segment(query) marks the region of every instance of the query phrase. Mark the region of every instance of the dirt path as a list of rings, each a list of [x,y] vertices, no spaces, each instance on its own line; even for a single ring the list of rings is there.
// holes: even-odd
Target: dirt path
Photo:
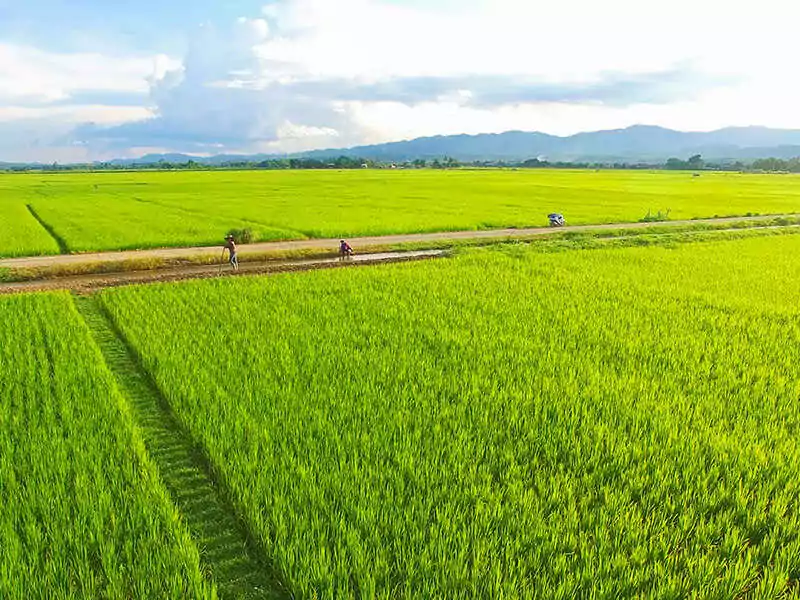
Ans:
[[[181,266],[154,270],[134,271],[115,273],[77,275],[30,281],[5,283],[0,283],[0,294],[11,294],[60,290],[70,290],[80,294],[86,294],[105,288],[148,283],[171,282],[193,279],[205,279],[219,277],[243,276],[292,271],[299,271],[420,260],[441,257],[447,253],[443,250],[427,250],[423,251],[364,254],[343,261],[338,258],[328,258],[247,263],[241,264],[239,271],[235,274],[227,264],[221,269],[216,265]]]
[[[566,232],[584,232],[626,229],[647,229],[657,227],[682,227],[707,224],[711,225],[747,222],[769,221],[781,217],[795,218],[800,215],[770,215],[750,217],[737,217],[646,223],[621,223],[598,225],[569,226],[562,228],[536,228],[481,230],[361,237],[348,240],[356,250],[372,247],[383,247],[407,243],[433,243],[442,241],[517,238],[543,236]],[[117,263],[134,260],[179,260],[194,257],[214,257],[220,255],[221,246],[208,247],[189,247],[62,255],[5,259],[0,259],[0,268],[16,269],[67,266],[90,264]],[[292,241],[258,243],[240,247],[240,256],[278,252],[312,250],[336,252],[339,239],[309,239]]]

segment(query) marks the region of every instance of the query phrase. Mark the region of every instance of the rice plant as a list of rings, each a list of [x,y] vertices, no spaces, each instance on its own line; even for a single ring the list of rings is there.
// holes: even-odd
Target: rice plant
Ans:
[[[127,409],[67,294],[0,298],[0,599],[95,598],[216,598],[216,592],[201,574],[198,551],[167,496],[135,430]]]
[[[32,174],[0,174],[0,208],[21,213],[11,223],[36,222],[24,214],[29,204],[71,251],[83,251],[218,244],[229,230],[250,230],[255,241],[497,228],[548,226],[547,213],[562,212],[570,224],[634,222],[651,212],[670,210],[670,219],[800,212],[800,177],[708,172],[701,178],[674,172],[536,170],[416,171],[305,171],[275,172],[249,171]],[[0,218],[0,255],[13,254],[47,232],[32,233],[17,226],[4,228]],[[59,249],[51,244],[47,247],[53,254]],[[31,252],[41,249],[34,243]]]
[[[800,376],[800,236],[784,236],[675,246],[551,252],[520,245],[468,251],[444,261],[279,276],[119,289],[102,293],[103,301],[189,431],[204,446],[248,526],[297,598],[795,598],[800,590],[800,443]]]

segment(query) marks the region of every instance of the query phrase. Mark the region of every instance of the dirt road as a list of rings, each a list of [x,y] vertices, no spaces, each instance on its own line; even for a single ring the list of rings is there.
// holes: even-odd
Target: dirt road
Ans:
[[[645,229],[657,227],[679,227],[765,221],[770,221],[781,217],[796,218],[800,215],[768,215],[770,216],[738,217],[646,223],[622,223],[598,225],[569,226],[562,228],[538,228],[459,231],[351,238],[347,239],[356,250],[408,243],[431,243],[458,240],[486,240],[543,236],[567,232],[585,232],[626,229]],[[87,264],[119,263],[134,260],[178,260],[194,257],[219,257],[222,246],[203,247],[166,248],[143,250],[0,259],[0,267],[8,269],[54,267]],[[259,243],[240,246],[239,253],[244,259],[248,255],[278,252],[312,250],[336,252],[339,239],[308,239],[293,241]]]
[[[162,269],[111,273],[101,273],[59,277],[31,281],[0,283],[0,295],[60,290],[69,290],[81,293],[89,293],[105,288],[139,284],[168,282],[219,277],[234,277],[293,271],[302,271],[376,264],[415,261],[436,258],[446,255],[446,250],[424,250],[422,251],[379,253],[357,255],[347,259],[331,258],[261,262],[241,264],[238,272],[233,272],[230,266],[204,265],[171,267]]]

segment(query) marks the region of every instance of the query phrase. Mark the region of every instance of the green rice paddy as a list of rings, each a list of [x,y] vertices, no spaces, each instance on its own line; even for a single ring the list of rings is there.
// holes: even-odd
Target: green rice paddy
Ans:
[[[646,236],[620,240],[568,239],[462,249],[435,261],[118,288],[80,299],[64,293],[0,297],[0,598],[229,598],[784,599],[800,597],[800,234],[789,228],[740,233]],[[790,176],[589,171],[221,172],[0,175],[0,256],[216,243],[229,228],[251,228],[260,240],[541,225],[557,209],[575,224],[638,221],[648,213],[670,210],[671,219],[800,212],[800,179]]]
[[[44,598],[216,598],[212,585],[201,576],[198,551],[164,489],[112,379],[67,294],[0,298],[0,598],[7,600]]]
[[[258,241],[512,227],[546,226],[548,212],[563,212],[571,224],[635,222],[650,214],[669,211],[670,219],[800,212],[800,177],[708,172],[694,178],[691,173],[618,171],[422,171],[364,171],[266,172],[250,171],[33,174],[0,174],[0,256],[57,253],[59,246],[28,212],[29,205],[64,246],[71,252],[195,245],[215,245],[228,230],[250,228]]]
[[[772,598],[796,596],[800,577],[800,457],[797,365],[800,361],[800,235],[661,247],[549,252],[523,246],[468,251],[456,258],[430,263],[123,289],[102,293],[102,299],[191,436],[202,443],[232,494],[236,508],[297,598],[440,598]]]

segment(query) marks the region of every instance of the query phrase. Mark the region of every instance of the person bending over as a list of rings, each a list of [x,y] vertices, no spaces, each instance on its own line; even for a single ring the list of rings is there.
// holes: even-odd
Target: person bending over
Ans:
[[[346,258],[351,257],[354,253],[352,247],[344,240],[340,240],[340,258]]]
[[[233,235],[229,235],[225,237],[226,241],[224,247],[229,253],[229,262],[235,271],[239,270],[237,251],[235,241]]]

